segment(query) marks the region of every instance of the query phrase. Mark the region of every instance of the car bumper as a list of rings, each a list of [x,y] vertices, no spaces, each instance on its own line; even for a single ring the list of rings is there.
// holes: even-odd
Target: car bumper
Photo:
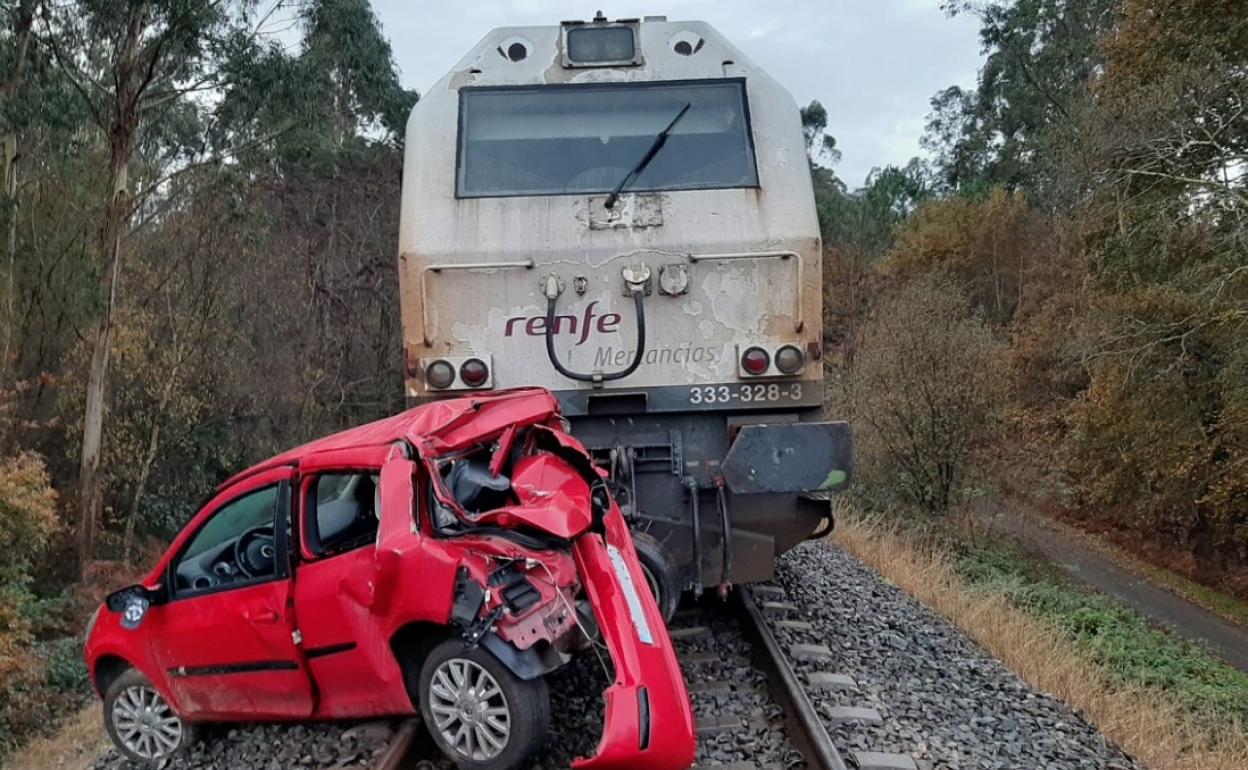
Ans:
[[[696,740],[691,705],[677,657],[660,612],[648,588],[630,536],[615,506],[606,519],[606,537],[593,533],[584,534],[575,541],[574,556],[604,640],[614,664],[616,679],[603,694],[605,706],[603,734],[594,754],[572,763],[577,770],[609,770],[644,767],[653,770],[678,770],[689,767],[695,758]]]

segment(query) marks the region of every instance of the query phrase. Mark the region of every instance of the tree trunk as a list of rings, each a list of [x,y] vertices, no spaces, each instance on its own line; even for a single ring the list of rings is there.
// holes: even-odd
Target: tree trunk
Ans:
[[[15,312],[16,279],[17,265],[16,257],[17,249],[17,135],[11,132],[3,139],[5,189],[7,200],[7,213],[5,245],[7,260],[4,319],[4,337],[0,353],[0,382],[9,382],[8,375],[11,352],[14,346],[13,338],[17,327]]]
[[[5,249],[7,261],[5,301],[4,337],[0,350],[0,382],[8,382],[9,360],[13,346],[13,337],[16,328],[15,315],[17,235],[18,151],[18,136],[13,126],[8,126],[3,141],[4,163],[3,176],[7,206]],[[13,67],[4,86],[5,101],[11,108],[20,90],[38,0],[23,0],[19,6],[15,19],[13,33],[15,42]]]
[[[100,276],[100,295],[104,304],[96,329],[86,391],[80,472],[80,507],[78,527],[78,555],[80,568],[84,568],[93,552],[96,517],[102,505],[102,486],[99,472],[107,378],[114,324],[114,310],[122,262],[122,233],[129,207],[125,161],[112,169],[112,198],[108,206],[100,243],[101,253],[106,254],[105,267]]]
[[[131,213],[127,171],[139,122],[139,102],[147,82],[141,79],[138,51],[149,11],[145,3],[131,8],[124,38],[114,60],[114,81],[116,85],[108,112],[113,117],[104,128],[107,132],[109,196],[97,248],[103,262],[99,280],[99,296],[103,305],[96,328],[85,399],[80,475],[80,503],[77,538],[78,565],[81,577],[93,553],[96,518],[102,506],[103,494],[99,468],[101,452],[107,380],[114,324],[114,315],[123,257],[123,236]],[[146,67],[149,81],[157,61],[153,58]],[[152,56],[160,56],[158,46]]]

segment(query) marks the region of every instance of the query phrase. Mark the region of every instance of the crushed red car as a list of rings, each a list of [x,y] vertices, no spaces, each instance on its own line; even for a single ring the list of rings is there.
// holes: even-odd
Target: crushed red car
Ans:
[[[123,754],[157,764],[189,745],[200,722],[354,718],[419,713],[440,750],[463,768],[515,768],[540,747],[551,716],[545,677],[594,644],[606,645],[615,673],[606,691],[603,733],[594,755],[575,761],[575,768],[685,768],[693,761],[696,740],[689,698],[662,616],[648,587],[622,514],[584,448],[566,432],[556,399],[542,389],[520,389],[436,402],[307,444],[261,463],[227,480],[194,516],[143,582],[110,595],[87,631],[86,658],[97,691],[103,698],[106,729]]]

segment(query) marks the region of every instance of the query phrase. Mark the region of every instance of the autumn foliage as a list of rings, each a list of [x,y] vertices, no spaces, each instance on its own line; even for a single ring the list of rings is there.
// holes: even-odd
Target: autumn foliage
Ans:
[[[974,456],[993,489],[1148,541],[1213,582],[1248,570],[1248,17],[1240,3],[1214,0],[1098,0],[1076,5],[1022,0],[1013,4],[953,4],[981,14],[988,56],[977,93],[946,91],[936,97],[927,143],[937,151],[933,191],[896,229],[891,245],[877,250],[872,269],[887,288],[943,279],[965,298],[964,307],[947,307],[939,319],[924,310],[926,296],[911,289],[876,291],[850,361],[894,361],[892,376],[870,378],[883,391],[858,419],[870,426],[861,442],[866,466],[887,465],[895,481],[911,475],[895,451],[875,445],[876,422],[919,417],[934,401],[907,407],[905,365],[922,361],[936,395],[952,395],[971,385],[995,404],[991,450]],[[961,318],[981,318],[994,346],[969,341],[930,357],[912,341]],[[947,449],[943,443],[913,454],[931,461]],[[855,384],[867,374],[852,370],[842,381]],[[967,424],[984,425],[973,409]]]

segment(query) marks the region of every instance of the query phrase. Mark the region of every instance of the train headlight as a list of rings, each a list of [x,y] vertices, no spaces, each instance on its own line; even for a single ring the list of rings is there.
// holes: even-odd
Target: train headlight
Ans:
[[[743,370],[750,375],[761,375],[765,373],[769,367],[770,363],[770,357],[764,349],[757,347],[750,347],[742,354],[741,365]]]
[[[475,388],[483,385],[489,380],[489,369],[485,362],[478,358],[471,358],[463,363],[460,368],[460,379],[465,385]]]
[[[455,379],[455,369],[447,362],[440,359],[429,364],[425,370],[425,378],[428,385],[433,388],[442,389],[450,387],[453,383]]]
[[[805,357],[801,350],[795,346],[791,345],[785,345],[778,350],[775,355],[775,364],[777,369],[781,372],[789,375],[798,373],[804,365],[805,361]]]

